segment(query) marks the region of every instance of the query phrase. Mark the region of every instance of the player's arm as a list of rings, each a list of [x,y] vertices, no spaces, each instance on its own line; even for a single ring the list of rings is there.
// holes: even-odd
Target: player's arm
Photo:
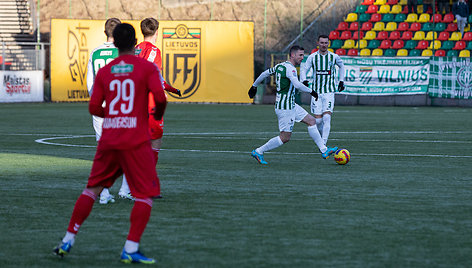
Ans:
[[[296,74],[296,70],[294,69],[292,70],[287,70],[287,78],[289,79],[296,89],[301,90],[299,91],[310,93],[315,99],[316,101],[318,98],[318,94],[313,90],[308,87],[299,81],[298,78]]]
[[[305,63],[301,63],[300,66],[300,81],[305,82],[303,81],[307,80],[306,75],[311,68],[311,60],[312,58],[310,54],[307,59]]]
[[[153,71],[151,75],[149,75],[147,85],[153,95],[155,103],[155,108],[154,113],[153,115],[156,120],[161,120],[164,114],[167,103],[167,99],[164,92],[163,82],[163,78],[161,81],[161,76],[159,71],[157,67],[153,70]]]
[[[88,92],[89,93],[89,97],[91,97],[93,88],[94,76],[93,69],[92,58],[93,52],[92,52],[89,57],[87,68],[87,80],[86,80]]]
[[[344,90],[345,71],[345,68],[342,59],[338,56],[340,55],[336,55],[335,57],[336,61],[336,65],[338,65],[339,69],[339,80],[338,91],[340,92]]]
[[[105,111],[102,105],[105,99],[104,92],[104,88],[102,84],[102,82],[100,78],[100,71],[97,75],[97,79],[93,85],[92,95],[90,99],[89,106],[89,110],[90,114],[103,118],[105,115]]]
[[[177,94],[179,96],[181,96],[182,95],[180,90],[173,87],[166,82],[162,77],[161,75],[161,77],[164,82],[163,81],[164,86],[164,90],[168,91],[169,92]]]
[[[251,87],[248,92],[248,94],[250,98],[254,98],[257,92],[257,86],[261,83],[267,78],[271,75],[275,74],[276,67],[273,67],[266,70],[262,73],[259,76],[255,81]]]

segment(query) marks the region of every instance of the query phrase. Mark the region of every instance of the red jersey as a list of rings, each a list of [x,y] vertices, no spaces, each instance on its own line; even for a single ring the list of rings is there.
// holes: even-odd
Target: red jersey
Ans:
[[[164,113],[167,101],[163,89],[163,84],[159,70],[155,65],[145,60],[132,55],[122,55],[112,61],[98,71],[93,88],[93,92],[89,104],[89,110],[91,114],[104,118],[102,135],[99,141],[99,146],[107,149],[130,149],[142,143],[150,140],[148,120],[149,115],[148,110],[148,103],[149,93],[152,93],[155,101],[156,113],[160,119]],[[102,108],[103,101],[106,101],[106,107]]]
[[[142,42],[136,46],[136,51],[138,54],[139,52],[138,57],[143,58],[151,62],[155,63],[158,67],[161,72],[162,70],[162,64],[161,51],[154,45],[150,42],[146,41],[144,41]]]

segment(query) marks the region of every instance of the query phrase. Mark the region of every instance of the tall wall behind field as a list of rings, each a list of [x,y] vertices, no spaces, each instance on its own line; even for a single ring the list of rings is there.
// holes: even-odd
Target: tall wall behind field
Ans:
[[[40,2],[40,29],[43,36],[42,40],[49,42],[50,18],[95,19],[105,19],[109,17],[117,17],[121,19],[131,19],[138,20],[148,17],[154,17],[160,20],[228,20],[255,21],[255,49],[256,73],[262,72],[264,59],[264,20],[265,0],[144,0],[136,1],[114,0],[49,0]],[[300,33],[301,19],[301,5],[303,1],[303,28],[307,27],[313,20],[323,13],[322,17],[303,38],[302,45],[308,50],[314,48],[315,36],[322,33],[326,34],[337,26],[346,14],[354,9],[355,4],[359,2],[354,0],[267,0],[267,33],[265,46],[267,51],[280,51],[285,47]],[[334,3],[333,7],[326,11]]]

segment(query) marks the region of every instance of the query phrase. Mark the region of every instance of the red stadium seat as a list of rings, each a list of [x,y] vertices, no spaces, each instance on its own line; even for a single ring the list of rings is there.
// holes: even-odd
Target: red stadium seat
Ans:
[[[472,32],[465,32],[463,37],[462,40],[463,41],[472,41]]]
[[[362,4],[360,5],[373,5],[375,1],[376,0],[364,0]]]
[[[394,32],[391,32],[389,38],[387,39],[392,40],[394,40],[392,41],[400,39],[401,35],[400,32],[396,31],[392,31]]]
[[[378,6],[376,5],[370,5],[367,10],[366,13],[369,14],[376,14],[378,11]]]
[[[429,42],[425,40],[420,40],[422,41],[419,41],[415,49],[419,50],[423,50],[428,48],[429,44]]]
[[[340,33],[337,31],[331,31],[329,35],[329,40],[335,40],[340,38]]]
[[[462,41],[458,41],[456,42],[454,48],[453,46],[453,50],[462,50],[466,48],[466,42],[461,40]]]
[[[373,23],[378,22],[382,20],[382,15],[377,13],[374,14],[373,13],[369,21]]]
[[[337,49],[335,52],[335,54],[339,55],[340,56],[345,56],[347,54],[345,49],[339,48],[341,49]]]
[[[414,22],[416,23],[413,23],[410,25],[410,29],[409,30],[413,32],[420,31],[422,26],[420,23]]]
[[[393,6],[391,5],[395,5],[398,4],[399,0],[388,0],[387,4]]]
[[[382,44],[378,47],[381,49],[388,49],[392,46],[392,42],[389,40],[384,40],[380,43]]]
[[[398,40],[394,41],[394,42],[392,46],[393,49],[402,49],[404,46],[404,41],[402,40]]]
[[[349,49],[348,53],[346,54],[349,56],[358,56],[358,50],[356,49]]]
[[[404,31],[401,37],[401,40],[411,40],[413,36],[413,33],[409,31],[405,31],[405,33]]]
[[[388,39],[388,32],[384,31],[380,32],[377,35],[376,40],[384,40]]]
[[[350,25],[348,30],[353,31],[358,31],[359,29],[359,22],[355,21],[357,22],[352,22]]]
[[[454,32],[458,30],[458,27],[456,23],[450,23],[446,26],[448,27],[444,30],[450,32]]]
[[[402,22],[398,24],[397,31],[408,31],[410,26],[409,25],[407,22]]]
[[[339,23],[337,29],[336,27],[336,31],[342,31],[340,32],[347,30],[348,30],[349,24],[346,22],[343,21]]]
[[[454,18],[455,19],[453,14],[451,13],[447,13],[449,14],[445,14],[442,20],[443,23],[450,23],[454,22]]]
[[[404,14],[409,14],[408,6],[406,5],[402,7],[404,8],[403,9],[401,13]]]
[[[364,31],[369,31],[371,30],[373,26],[372,22],[364,22],[362,25],[361,30]]]
[[[438,57],[442,57],[446,56],[446,54],[445,50],[436,50],[434,56]]]
[[[359,31],[355,31],[353,34],[352,39],[354,40],[358,40],[359,38]],[[361,31],[360,30],[360,35],[361,39],[363,39],[365,34],[365,32]]]
[[[309,53],[312,54],[318,51],[320,49],[317,48],[315,48]]]
[[[438,37],[437,40],[444,41],[445,41],[449,40],[450,36],[449,32],[444,32],[446,31],[442,32],[441,32]]]
[[[432,16],[431,17],[430,22],[433,22],[433,19],[435,23],[443,22],[442,21],[442,15],[439,13],[437,13]]]
[[[340,39],[343,40],[351,39],[352,35],[353,34],[349,31],[343,31],[341,34]]]

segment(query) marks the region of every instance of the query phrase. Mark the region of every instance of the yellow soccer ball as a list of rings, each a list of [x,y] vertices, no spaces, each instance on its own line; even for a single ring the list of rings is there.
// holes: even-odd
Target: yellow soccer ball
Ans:
[[[343,165],[347,164],[350,160],[350,154],[348,150],[346,149],[340,149],[335,152],[334,157],[335,162],[341,165]]]

